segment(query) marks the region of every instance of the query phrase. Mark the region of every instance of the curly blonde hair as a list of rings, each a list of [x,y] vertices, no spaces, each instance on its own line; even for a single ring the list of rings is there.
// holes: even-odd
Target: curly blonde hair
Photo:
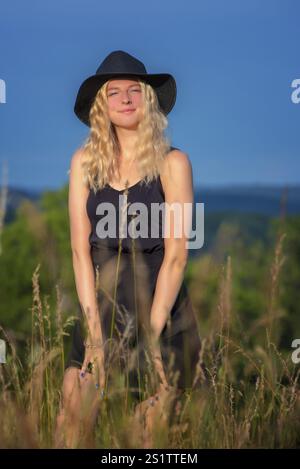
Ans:
[[[91,107],[89,116],[90,120],[90,132],[82,147],[83,152],[82,157],[82,165],[84,176],[84,183],[95,192],[104,187],[118,170],[118,156],[120,152],[120,147],[114,126],[108,116],[106,90],[108,84],[107,80],[98,91]],[[142,80],[138,79],[142,91],[143,101],[142,118],[137,129],[137,144],[135,148],[135,156],[138,171],[141,177],[141,182],[149,183],[160,174],[164,158],[171,148],[169,139],[165,136],[164,131],[168,125],[168,121],[166,117],[161,111],[156,93],[152,86]]]

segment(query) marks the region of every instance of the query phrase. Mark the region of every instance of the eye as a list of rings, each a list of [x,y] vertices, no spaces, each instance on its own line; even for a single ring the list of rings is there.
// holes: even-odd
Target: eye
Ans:
[[[117,94],[117,92],[113,92],[109,94],[108,95],[108,96],[112,96],[116,94]],[[139,89],[132,89],[131,91],[141,92],[141,90]]]

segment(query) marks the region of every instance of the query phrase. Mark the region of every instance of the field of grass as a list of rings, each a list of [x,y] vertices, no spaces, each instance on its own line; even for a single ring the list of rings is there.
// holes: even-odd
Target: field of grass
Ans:
[[[291,360],[292,350],[280,349],[279,342],[280,319],[283,313],[278,305],[282,267],[285,261],[283,249],[286,234],[279,232],[272,255],[268,261],[263,286],[265,297],[265,310],[260,316],[248,324],[247,329],[243,326],[234,293],[236,259],[228,254],[216,274],[211,267],[211,259],[207,255],[191,267],[188,274],[190,289],[202,337],[202,358],[206,366],[208,378],[201,388],[187,390],[177,403],[171,418],[168,403],[156,414],[153,448],[294,448],[300,445],[300,421],[299,366]],[[20,360],[15,343],[3,327],[0,334],[7,342],[7,362],[0,365],[0,411],[1,419],[0,448],[53,448],[56,419],[60,401],[65,360],[66,343],[74,317],[66,315],[61,306],[61,293],[56,286],[56,305],[52,309],[41,289],[39,281],[40,269],[38,265],[32,278],[31,335],[26,342],[27,346]],[[94,432],[85,428],[83,416],[78,447],[101,448],[139,448],[142,444],[140,439],[143,420],[136,421],[133,417],[133,409],[123,384],[122,376],[114,376],[114,385],[107,397],[102,400]],[[199,299],[194,292],[200,289],[204,269],[206,277],[215,276],[216,288],[212,290],[213,303],[207,301],[206,310],[203,305],[203,296]],[[89,402],[84,402],[84,412],[88,412]]]

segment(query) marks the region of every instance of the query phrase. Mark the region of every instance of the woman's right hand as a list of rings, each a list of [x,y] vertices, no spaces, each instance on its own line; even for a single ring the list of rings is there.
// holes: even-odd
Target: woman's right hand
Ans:
[[[92,382],[95,388],[96,392],[100,392],[102,397],[104,396],[105,382],[105,376],[104,359],[103,350],[98,348],[91,348],[85,347],[85,355],[82,367],[79,372],[79,378],[81,383],[83,384],[88,382]]]

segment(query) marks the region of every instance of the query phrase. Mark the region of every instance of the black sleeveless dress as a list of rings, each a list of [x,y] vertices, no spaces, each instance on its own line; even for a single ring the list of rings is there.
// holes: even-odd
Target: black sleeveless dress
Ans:
[[[128,188],[127,199],[124,198],[125,190],[117,190],[108,185],[95,193],[91,189],[87,201],[87,211],[92,229],[89,238],[92,259],[97,287],[97,297],[103,338],[105,342],[105,367],[109,368],[117,364],[127,377],[127,384],[132,398],[141,399],[141,393],[149,367],[149,362],[145,338],[145,332],[149,326],[150,312],[157,279],[164,255],[164,241],[162,233],[162,217],[152,217],[151,204],[162,204],[165,200],[163,188],[160,177],[148,184],[142,180]],[[200,385],[199,368],[203,369],[200,360],[201,341],[198,330],[198,326],[185,281],[182,283],[168,320],[160,336],[160,344],[164,369],[169,384],[175,385],[182,390]],[[83,338],[82,312],[78,301],[78,318],[73,329],[72,344],[65,368],[73,366],[81,369],[84,358],[85,350]],[[142,202],[147,210],[143,215],[148,221],[148,237],[136,236],[136,232],[142,233],[141,224],[137,223],[135,216],[141,214],[135,202]],[[116,208],[116,224],[110,222],[111,228],[116,228],[107,238],[98,235],[105,226],[105,219],[108,215],[108,206]],[[122,207],[121,200],[127,202],[127,216]],[[127,220],[128,230],[124,230],[123,220]],[[99,209],[99,203],[103,208],[102,213]]]

